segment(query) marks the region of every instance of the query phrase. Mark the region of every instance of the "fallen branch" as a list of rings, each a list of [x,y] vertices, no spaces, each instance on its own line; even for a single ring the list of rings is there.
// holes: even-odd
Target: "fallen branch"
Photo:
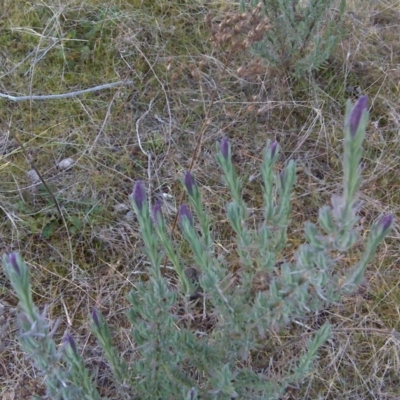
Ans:
[[[0,98],[4,98],[15,102],[29,100],[47,100],[67,98],[78,96],[83,94],[97,91],[111,88],[122,85],[129,85],[133,84],[133,81],[120,81],[97,86],[90,88],[73,92],[60,94],[48,95],[36,95],[18,96],[14,96],[2,93],[0,93]]]

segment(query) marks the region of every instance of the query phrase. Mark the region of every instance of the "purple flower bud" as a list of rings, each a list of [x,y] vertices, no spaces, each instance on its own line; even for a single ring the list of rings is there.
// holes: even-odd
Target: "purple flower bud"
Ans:
[[[277,141],[274,141],[274,142],[270,144],[269,149],[271,153],[271,158],[274,158],[279,147],[279,145]]]
[[[190,400],[194,400],[196,393],[195,389],[193,387],[191,390],[190,388],[189,395]]]
[[[72,350],[75,354],[77,353],[77,349],[76,344],[73,338],[70,334],[67,334],[65,337],[64,341],[67,343],[68,343]]]
[[[382,216],[379,221],[377,226],[379,230],[380,228],[382,233],[382,234],[386,235],[390,229],[392,225],[394,218],[392,214],[387,214],[389,215]]]
[[[100,328],[100,323],[98,313],[96,309],[94,308],[92,312],[92,317],[93,321],[97,327],[98,328]]]
[[[11,264],[18,275],[21,275],[21,271],[19,266],[18,264],[18,260],[17,253],[13,252],[8,255],[8,260],[10,264]]]
[[[183,224],[184,219],[186,218],[193,227],[193,218],[189,209],[187,206],[187,205],[184,204],[180,207],[179,212],[179,219],[181,224]]]
[[[189,194],[190,195],[192,196],[194,192],[194,188],[196,185],[194,178],[190,172],[191,171],[187,171],[185,175],[184,182],[186,188]]]
[[[363,96],[358,99],[358,100],[352,109],[352,110],[349,117],[349,124],[350,134],[354,137],[356,134],[360,124],[362,116],[365,111],[367,111],[368,103],[368,96]]]
[[[133,200],[140,212],[142,210],[144,202],[146,201],[146,196],[144,188],[142,183],[140,180],[135,183],[132,195]]]
[[[152,214],[153,212],[153,219],[155,224],[158,224],[159,218],[162,218],[162,202],[159,200],[158,199],[153,207]]]
[[[225,160],[228,160],[229,154],[229,142],[227,138],[225,137],[221,140],[220,145],[220,151],[222,155]]]

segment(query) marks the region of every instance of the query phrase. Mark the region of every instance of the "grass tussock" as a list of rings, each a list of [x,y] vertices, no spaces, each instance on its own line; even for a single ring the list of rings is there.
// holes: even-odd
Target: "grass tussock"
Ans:
[[[294,158],[299,166],[292,214],[291,247],[284,250],[289,257],[302,241],[301,230],[305,220],[316,221],[318,208],[326,203],[341,184],[342,129],[345,99],[367,93],[371,101],[371,115],[364,155],[364,178],[361,195],[366,204],[360,227],[365,234],[371,221],[384,212],[399,214],[400,177],[398,167],[400,160],[399,121],[400,7],[397,1],[350,0],[343,20],[345,32],[332,55],[319,70],[304,78],[294,78],[252,56],[248,48],[230,46],[215,34],[226,15],[238,11],[238,4],[230,1],[96,0],[36,3],[17,0],[3,3],[0,13],[0,92],[15,95],[65,93],[123,79],[134,83],[67,99],[17,102],[0,99],[1,136],[0,141],[0,252],[20,251],[31,267],[36,304],[49,304],[49,318],[61,318],[60,335],[67,329],[83,344],[86,358],[98,368],[98,379],[103,395],[115,398],[108,370],[89,331],[87,317],[95,305],[112,325],[121,352],[130,347],[129,325],[123,315],[126,293],[141,279],[146,279],[146,259],[141,251],[141,236],[127,200],[135,181],[142,178],[150,188],[150,200],[161,198],[169,206],[171,226],[182,194],[180,178],[190,166],[215,221],[214,234],[218,249],[228,255],[234,270],[238,262],[227,221],[221,219],[227,194],[213,155],[214,143],[226,135],[233,144],[234,162],[244,182],[244,198],[256,213],[263,203],[258,173],[263,148],[268,138],[278,140],[282,149],[281,164]],[[311,333],[329,319],[335,329],[307,383],[288,391],[286,399],[399,399],[399,336],[390,333],[399,330],[398,223],[392,235],[380,249],[360,291],[341,304],[306,318],[281,332],[272,332],[263,350],[253,356],[254,367],[267,365],[273,356],[277,376],[285,368],[291,354],[300,352]],[[42,383],[14,341],[16,302],[4,275],[0,273],[0,314],[4,328],[0,328],[0,393],[4,399],[44,394]],[[174,284],[174,275],[168,270],[168,279]],[[352,254],[344,263],[354,262]]]

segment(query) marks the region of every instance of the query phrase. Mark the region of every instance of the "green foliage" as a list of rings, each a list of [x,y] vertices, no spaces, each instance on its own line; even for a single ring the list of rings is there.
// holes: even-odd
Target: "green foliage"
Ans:
[[[355,290],[378,246],[389,232],[393,223],[393,215],[384,215],[373,223],[359,262],[346,271],[336,267],[340,258],[358,242],[359,204],[357,194],[361,181],[360,162],[368,117],[366,97],[361,97],[354,107],[348,103],[345,127],[343,194],[332,196],[332,206],[321,207],[319,215],[319,226],[308,222],[305,226],[306,242],[295,252],[295,261],[280,260],[287,241],[292,187],[295,182],[295,165],[290,161],[280,173],[273,172],[279,151],[278,143],[270,143],[264,153],[262,171],[264,198],[263,218],[257,227],[249,223],[248,209],[242,195],[242,183],[235,173],[231,157],[231,146],[227,139],[222,140],[218,149],[217,160],[222,169],[233,201],[226,206],[228,219],[236,235],[236,243],[242,266],[238,271],[231,271],[226,260],[216,252],[210,232],[211,220],[202,206],[201,194],[191,173],[185,174],[184,183],[190,204],[180,206],[179,223],[184,237],[190,247],[198,273],[190,276],[183,266],[174,244],[168,236],[160,202],[151,208],[143,185],[139,180],[135,185],[130,201],[137,215],[147,255],[150,261],[147,282],[135,282],[135,289],[128,294],[130,306],[128,313],[136,352],[131,360],[122,359],[114,345],[111,331],[98,310],[93,310],[91,328],[108,362],[121,398],[156,399],[233,399],[279,399],[289,385],[301,382],[311,372],[320,348],[330,335],[331,327],[327,322],[319,328],[302,353],[293,359],[279,378],[252,366],[250,357],[262,347],[271,328],[281,328],[310,312],[338,301],[341,295]],[[92,385],[93,377],[78,354],[74,340],[67,334],[64,347],[58,351],[52,336],[55,329],[47,320],[45,313],[39,314],[33,302],[28,268],[19,255],[12,253],[3,257],[5,271],[20,301],[20,343],[23,350],[30,355],[35,365],[44,375],[48,395],[55,399],[99,399],[98,391]],[[178,273],[178,288],[171,288],[159,269],[166,254]],[[200,305],[210,319],[210,327],[197,326],[192,322]],[[256,277],[264,277],[264,287],[255,287]]]
[[[254,44],[253,49],[255,53],[265,59],[274,66],[299,76],[320,68],[329,57],[341,34],[341,26],[340,22],[345,8],[345,0],[341,0],[340,9],[333,19],[328,13],[332,11],[331,6],[334,0],[262,0],[264,13],[269,19],[271,28],[265,35],[264,39]],[[250,0],[249,4],[253,8],[259,4],[260,0]],[[240,1],[242,11],[246,8],[245,0]]]
[[[55,207],[52,199],[46,189],[41,184],[37,192],[37,203],[34,207],[27,201],[20,200],[15,203],[15,209],[22,217],[21,221],[30,234],[40,234],[43,238],[48,239],[54,235],[60,229],[64,229],[65,227]],[[94,225],[102,223],[104,219],[106,211],[97,202],[90,199],[79,201],[74,201],[64,198],[57,194],[57,188],[51,184],[51,189],[56,195],[57,200],[65,212],[65,221],[71,235],[79,235],[89,225]]]

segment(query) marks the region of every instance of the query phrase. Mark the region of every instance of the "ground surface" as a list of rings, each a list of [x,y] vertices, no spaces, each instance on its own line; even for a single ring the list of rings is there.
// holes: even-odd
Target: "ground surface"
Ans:
[[[203,19],[209,12],[215,23],[234,3],[205,1],[100,1],[34,2],[5,0],[0,6],[0,92],[13,95],[65,93],[115,81],[133,81],[117,87],[67,99],[14,102],[0,98],[0,252],[20,251],[31,268],[35,300],[40,307],[48,303],[50,318],[61,318],[60,333],[68,329],[103,372],[100,351],[88,329],[87,316],[96,305],[116,331],[122,350],[128,339],[129,325],[120,317],[127,305],[125,297],[145,268],[137,222],[133,216],[127,198],[136,180],[141,179],[150,187],[151,198],[167,198],[172,217],[182,194],[180,179],[190,165],[197,143],[201,143],[192,168],[206,204],[216,221],[215,241],[229,250],[231,234],[216,222],[224,219],[225,190],[214,157],[214,143],[226,135],[232,142],[235,165],[245,184],[245,197],[251,207],[260,207],[262,199],[257,177],[262,149],[268,139],[278,140],[282,149],[280,165],[293,158],[299,167],[293,202],[291,252],[301,241],[298,231],[306,220],[316,221],[318,208],[328,202],[332,193],[340,190],[344,107],[347,98],[365,94],[370,97],[371,115],[364,155],[365,168],[361,196],[365,203],[363,211],[363,234],[368,232],[368,224],[384,211],[399,215],[399,153],[400,3],[395,1],[350,0],[343,20],[345,33],[327,62],[311,76],[296,81],[281,70],[264,64],[251,71],[251,55],[247,50],[234,54],[209,42],[211,31]],[[306,327],[327,319],[333,324],[333,338],[324,346],[314,373],[304,385],[291,389],[286,398],[333,399],[400,399],[400,376],[399,337],[389,333],[399,329],[400,310],[398,222],[369,268],[361,290],[338,305],[305,318]],[[42,382],[19,349],[15,336],[15,297],[4,275],[0,272],[0,302],[3,306],[0,363],[0,394],[3,399],[25,399],[33,392],[43,394]],[[278,346],[302,335],[304,326],[284,331],[271,339]],[[293,352],[303,345],[301,341],[294,346],[284,347],[274,361],[283,367]],[[38,170],[56,199],[64,217],[60,220],[55,203],[34,170]],[[104,394],[113,397],[105,371],[99,382]],[[248,77],[238,68],[249,68]]]

